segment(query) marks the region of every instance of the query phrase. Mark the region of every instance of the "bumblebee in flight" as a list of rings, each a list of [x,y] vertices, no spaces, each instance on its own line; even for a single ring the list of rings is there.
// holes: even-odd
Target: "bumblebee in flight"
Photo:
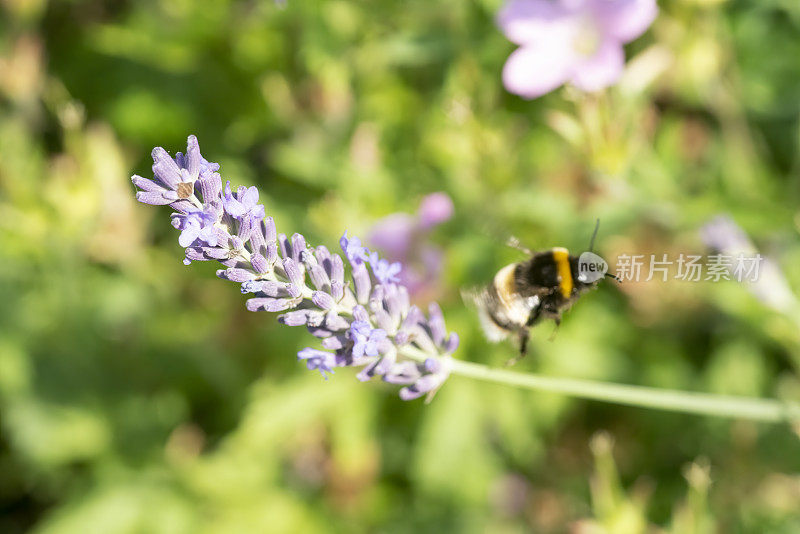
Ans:
[[[504,266],[495,276],[492,283],[472,297],[477,306],[482,325],[488,339],[495,342],[505,339],[510,335],[517,335],[519,342],[519,355],[508,361],[508,366],[525,357],[530,328],[544,319],[553,319],[558,327],[563,312],[571,307],[582,294],[595,287],[604,276],[617,279],[614,275],[604,272],[598,276],[588,276],[580,271],[580,258],[569,254],[568,249],[557,247],[549,250],[532,253],[529,260]],[[590,251],[597,231],[596,225]]]

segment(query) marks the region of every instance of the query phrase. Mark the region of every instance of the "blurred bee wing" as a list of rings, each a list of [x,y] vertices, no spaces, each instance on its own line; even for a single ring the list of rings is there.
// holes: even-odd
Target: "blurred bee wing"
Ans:
[[[466,289],[461,291],[462,298],[466,304],[473,307],[477,310],[480,323],[486,337],[491,342],[496,343],[507,338],[510,331],[500,328],[491,318],[488,311],[492,305],[491,297],[486,289]]]

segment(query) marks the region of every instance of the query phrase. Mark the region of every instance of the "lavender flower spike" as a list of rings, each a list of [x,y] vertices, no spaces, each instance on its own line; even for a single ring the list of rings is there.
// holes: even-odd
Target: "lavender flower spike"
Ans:
[[[195,261],[217,261],[225,267],[216,272],[220,278],[240,284],[241,293],[249,295],[246,306],[249,311],[285,312],[277,318],[286,326],[303,326],[320,341],[324,350],[310,347],[300,350],[296,356],[310,369],[319,371],[326,380],[336,367],[359,367],[358,380],[366,380],[378,376],[388,383],[406,386],[399,392],[402,399],[409,400],[436,391],[449,376],[453,353],[459,344],[456,333],[447,334],[439,305],[431,305],[428,319],[418,308],[410,306],[407,289],[398,281],[403,264],[390,262],[367,250],[356,236],[342,235],[340,245],[351,267],[349,275],[341,257],[322,247],[309,247],[301,234],[293,234],[291,239],[277,232],[272,217],[267,217],[256,187],[232,187],[228,181],[223,191],[218,165],[202,158],[196,138],[190,135],[185,156],[179,152],[174,159],[162,148],[153,149],[153,180],[134,175],[131,180],[140,190],[136,198],[145,204],[168,205],[174,209],[172,224],[179,232],[179,244],[186,249],[184,263]]]

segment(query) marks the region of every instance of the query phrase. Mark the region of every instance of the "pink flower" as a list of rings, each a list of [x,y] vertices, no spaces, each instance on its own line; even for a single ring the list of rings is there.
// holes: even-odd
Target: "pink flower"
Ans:
[[[508,39],[521,46],[510,55],[503,69],[503,83],[509,91],[526,98],[536,98],[568,82],[585,91],[596,91],[614,84],[624,69],[624,44],[637,38],[651,25],[657,14],[656,0],[509,0],[500,12],[496,21]]]
[[[452,201],[447,194],[440,192],[428,195],[422,199],[416,215],[404,213],[395,213],[380,220],[373,227],[368,240],[371,245],[381,250],[390,262],[403,262],[404,268],[399,273],[399,278],[413,296],[418,297],[423,294],[434,290],[438,283],[442,270],[443,255],[441,250],[428,242],[428,235],[433,228],[453,217],[454,207]]]

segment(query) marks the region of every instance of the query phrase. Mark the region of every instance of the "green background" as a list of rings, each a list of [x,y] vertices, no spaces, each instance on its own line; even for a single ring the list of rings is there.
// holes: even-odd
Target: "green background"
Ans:
[[[279,230],[334,248],[343,230],[365,237],[376,220],[395,212],[414,212],[425,194],[445,190],[455,202],[455,216],[428,237],[445,255],[445,274],[433,295],[463,342],[456,357],[500,367],[516,351],[511,344],[488,345],[459,292],[485,284],[500,267],[522,257],[502,244],[512,233],[530,248],[585,247],[596,217],[602,221],[596,248],[600,254],[705,254],[698,231],[713,216],[727,212],[781,268],[793,288],[800,287],[800,158],[800,8],[794,0],[667,0],[649,33],[627,47],[628,70],[616,88],[591,96],[564,87],[539,100],[525,101],[505,92],[500,81],[502,65],[513,48],[494,24],[498,0],[316,1],[89,1],[3,0],[0,4],[0,532],[86,533],[293,532],[800,532],[800,440],[790,427],[707,418],[583,401],[451,377],[431,404],[399,401],[395,386],[359,383],[347,368],[325,381],[295,360],[296,351],[314,342],[303,330],[281,327],[269,313],[248,313],[236,285],[217,279],[212,264],[184,265],[167,209],[136,204],[130,174],[150,175],[152,146],[184,151],[187,134],[196,133],[205,157],[222,165],[223,180],[257,187]],[[534,329],[530,356],[514,368],[521,371],[708,392],[800,399],[798,317],[773,311],[737,282],[695,283],[672,281],[603,285],[578,301],[551,342],[551,324]]]

